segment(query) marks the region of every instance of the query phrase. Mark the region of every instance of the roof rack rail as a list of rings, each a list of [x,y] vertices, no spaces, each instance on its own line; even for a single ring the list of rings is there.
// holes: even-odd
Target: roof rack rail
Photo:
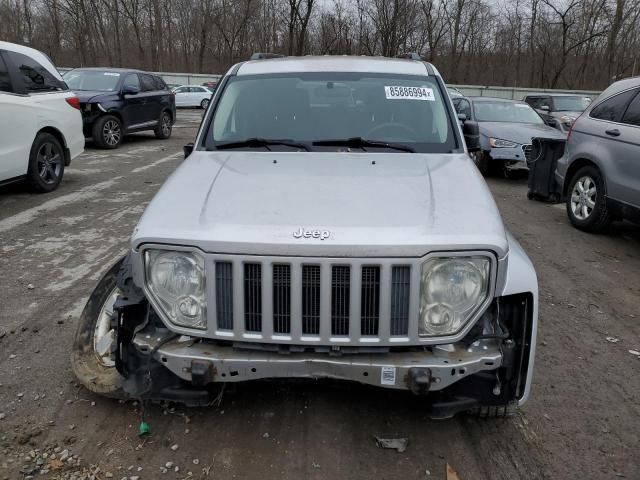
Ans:
[[[396,55],[396,58],[400,58],[414,60],[422,61],[421,57],[418,53],[414,52],[407,52],[409,53],[405,53]]]
[[[250,60],[260,60],[267,59],[282,58],[286,56],[282,54],[270,53],[253,53],[250,58]]]

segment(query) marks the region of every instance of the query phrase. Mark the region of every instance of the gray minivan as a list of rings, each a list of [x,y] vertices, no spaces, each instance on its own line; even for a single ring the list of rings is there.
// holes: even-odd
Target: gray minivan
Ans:
[[[613,220],[625,219],[640,221],[640,76],[616,82],[606,89],[585,111],[574,123],[568,137],[565,153],[558,163],[556,178],[562,187],[562,192],[566,199],[567,213],[572,224],[577,228],[591,232],[602,231]]]

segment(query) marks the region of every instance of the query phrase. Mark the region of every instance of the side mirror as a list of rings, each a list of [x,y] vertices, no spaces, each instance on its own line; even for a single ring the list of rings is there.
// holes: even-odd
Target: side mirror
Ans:
[[[457,117],[462,123],[466,122],[467,118],[466,114],[462,113],[458,113],[457,116]]]
[[[122,92],[123,95],[136,95],[140,92],[140,88],[129,85],[127,85],[123,87]]]
[[[183,146],[183,149],[184,159],[188,158],[190,156],[194,149],[194,143],[192,142],[189,143]]]
[[[468,152],[480,151],[480,147],[480,143],[479,126],[477,122],[473,121],[465,121],[463,125],[463,133]]]
[[[550,111],[550,107],[546,105],[544,105],[540,107],[540,110],[542,110],[546,112],[549,112]]]

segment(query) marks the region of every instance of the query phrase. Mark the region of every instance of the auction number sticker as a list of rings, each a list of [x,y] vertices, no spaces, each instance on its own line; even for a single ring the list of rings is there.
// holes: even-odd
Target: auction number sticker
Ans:
[[[383,366],[381,369],[381,385],[396,385],[396,367]]]
[[[434,94],[433,89],[426,87],[417,87],[395,86],[385,86],[385,94],[387,99],[413,100],[432,101],[436,101]]]

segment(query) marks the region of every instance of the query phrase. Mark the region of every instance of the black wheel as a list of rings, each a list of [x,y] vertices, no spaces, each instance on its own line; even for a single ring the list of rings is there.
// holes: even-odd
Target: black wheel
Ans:
[[[205,98],[201,101],[200,105],[203,110],[206,110],[210,102],[210,100]]]
[[[569,218],[573,226],[581,230],[589,232],[599,232],[606,228],[611,221],[611,215],[607,207],[605,185],[603,178],[599,170],[594,166],[589,165],[582,168],[577,171],[570,182],[567,194],[566,207]]]
[[[44,193],[53,191],[58,187],[63,177],[65,164],[64,151],[62,146],[56,137],[48,133],[39,133],[36,137],[30,151],[27,179],[30,186],[34,191]]]
[[[468,413],[472,416],[479,418],[505,418],[513,416],[518,412],[518,408],[517,403],[513,402],[508,404],[495,406],[483,406],[472,409]]]
[[[166,111],[162,113],[158,125],[158,127],[154,130],[156,138],[161,139],[166,139],[170,138],[172,130],[172,122],[171,115]]]
[[[93,139],[95,143],[99,148],[110,149],[116,149],[120,144],[123,137],[123,132],[121,123],[119,119],[112,115],[106,115],[99,118],[95,123],[93,129]]]
[[[113,311],[113,305],[119,293],[116,283],[116,276],[124,259],[120,259],[102,278],[92,293],[80,317],[72,348],[71,361],[72,369],[76,377],[88,390],[101,395],[113,398],[126,398],[121,386],[121,378],[110,355],[111,340],[113,336],[110,319]]]
[[[490,173],[490,163],[491,159],[487,153],[483,151],[476,151],[471,153],[471,157],[477,167],[483,176],[487,177]]]

